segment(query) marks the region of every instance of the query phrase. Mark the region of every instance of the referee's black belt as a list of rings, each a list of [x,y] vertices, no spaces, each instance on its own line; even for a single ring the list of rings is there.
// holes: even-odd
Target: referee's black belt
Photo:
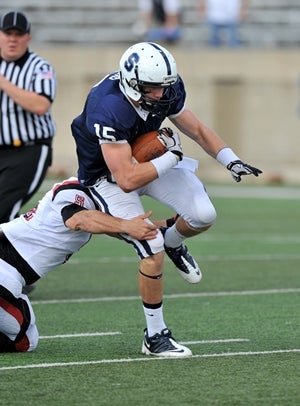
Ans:
[[[27,285],[32,284],[36,282],[40,277],[17,251],[10,242],[0,229],[0,258],[18,270],[18,272],[22,275]]]
[[[18,146],[10,145],[0,145],[0,151],[3,150],[15,150],[21,148],[34,146],[43,145],[51,146],[52,144],[52,137],[48,139],[34,140],[35,141],[21,142],[22,143]]]

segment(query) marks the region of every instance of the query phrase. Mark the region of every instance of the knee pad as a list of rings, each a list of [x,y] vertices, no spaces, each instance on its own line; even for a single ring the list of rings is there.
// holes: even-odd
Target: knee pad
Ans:
[[[210,203],[204,203],[202,200],[201,205],[194,204],[191,208],[191,209],[187,215],[183,216],[184,220],[194,229],[199,229],[213,225],[216,219],[217,215],[216,211],[213,205],[209,202]]]

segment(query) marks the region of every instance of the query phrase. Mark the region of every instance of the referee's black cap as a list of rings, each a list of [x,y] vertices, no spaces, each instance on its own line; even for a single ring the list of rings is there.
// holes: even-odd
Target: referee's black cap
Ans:
[[[9,12],[7,13],[1,17],[0,24],[0,30],[5,32],[11,29],[15,29],[18,30],[23,33],[29,33],[30,31],[30,24],[26,17],[23,13],[19,12]]]

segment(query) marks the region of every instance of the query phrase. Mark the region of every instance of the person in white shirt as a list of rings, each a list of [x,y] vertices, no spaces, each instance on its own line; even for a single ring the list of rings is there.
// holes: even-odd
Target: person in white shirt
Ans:
[[[241,41],[239,33],[239,28],[240,24],[245,18],[247,6],[247,0],[200,0],[199,5],[199,11],[204,16],[208,26],[209,34],[208,44],[213,47],[219,47],[223,45],[227,45],[233,48],[237,47],[241,45]]]

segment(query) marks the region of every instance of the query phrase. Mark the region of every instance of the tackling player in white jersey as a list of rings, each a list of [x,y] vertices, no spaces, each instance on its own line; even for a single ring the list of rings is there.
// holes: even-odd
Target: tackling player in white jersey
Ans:
[[[57,266],[66,262],[73,253],[77,251],[90,240],[92,234],[111,233],[118,234],[121,238],[128,235],[139,240],[146,240],[155,238],[158,228],[148,220],[150,212],[129,220],[120,219],[99,211],[88,189],[80,185],[75,177],[58,184],[48,191],[35,208],[23,215],[9,222],[0,225],[0,352],[23,352],[35,350],[39,336],[35,321],[35,316],[28,296],[21,292],[24,286],[35,282]]]

